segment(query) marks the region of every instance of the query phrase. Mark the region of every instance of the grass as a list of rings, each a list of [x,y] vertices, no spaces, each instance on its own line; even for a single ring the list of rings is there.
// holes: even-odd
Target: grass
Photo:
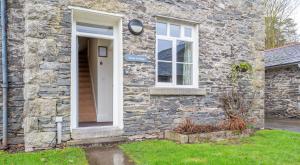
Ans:
[[[275,130],[263,130],[257,132],[254,136],[235,141],[226,141],[215,143],[191,144],[176,144],[175,142],[163,140],[152,140],[139,142],[135,142],[121,145],[120,147],[137,165],[166,165],[170,164],[175,165],[199,165],[203,164],[230,165],[252,165],[256,164],[263,165],[300,165],[300,134],[294,132]]]
[[[84,150],[79,148],[64,148],[66,149],[61,149],[42,151],[37,152],[19,153],[12,154],[4,152],[0,152],[0,164],[7,165],[70,165],[68,164],[77,165],[87,165],[88,163],[85,154]]]

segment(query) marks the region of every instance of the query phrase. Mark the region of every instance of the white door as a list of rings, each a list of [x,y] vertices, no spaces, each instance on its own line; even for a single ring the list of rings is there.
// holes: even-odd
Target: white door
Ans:
[[[105,57],[100,57],[98,56],[98,101],[98,122],[113,122],[113,40],[109,40],[99,39],[98,42],[98,52],[100,46],[102,50],[106,48],[107,54],[106,52],[107,56]]]

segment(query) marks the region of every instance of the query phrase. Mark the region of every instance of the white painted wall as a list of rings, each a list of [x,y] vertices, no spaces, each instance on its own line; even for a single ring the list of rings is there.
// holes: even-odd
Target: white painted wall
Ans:
[[[112,122],[113,120],[113,44],[112,40],[99,39],[98,42],[98,46],[106,46],[108,49],[108,56],[106,57],[98,57],[98,102],[99,100],[98,107],[98,112],[99,122]],[[100,64],[102,60],[102,65],[100,65]]]

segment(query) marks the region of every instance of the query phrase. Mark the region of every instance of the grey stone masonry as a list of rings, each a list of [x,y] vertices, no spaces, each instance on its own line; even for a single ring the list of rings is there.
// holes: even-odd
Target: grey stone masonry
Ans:
[[[123,65],[124,70],[123,81],[123,109],[124,135],[130,136],[148,134],[158,134],[168,129],[173,128],[185,118],[189,117],[197,123],[215,123],[224,118],[219,98],[223,92],[231,87],[228,77],[232,64],[242,60],[250,62],[254,69],[254,78],[247,80],[246,92],[252,93],[254,88],[258,91],[249,118],[254,119],[256,127],[263,127],[264,123],[264,64],[262,52],[264,43],[264,10],[262,2],[258,0],[245,1],[227,0],[206,1],[192,0],[93,0],[9,0],[9,47],[9,61],[10,99],[9,103],[10,119],[10,137],[20,137],[24,135],[25,149],[28,151],[53,147],[56,142],[56,130],[55,117],[59,116],[63,117],[63,142],[69,141],[71,137],[70,124],[70,95],[71,77],[70,73],[71,53],[71,28],[72,16],[70,6],[74,6],[112,13],[123,14],[123,53],[144,54],[150,59],[148,63],[129,62],[124,60]],[[198,84],[201,94],[187,95],[151,95],[150,89],[155,87],[155,46],[156,38],[155,27],[158,15],[199,22],[199,80]],[[127,26],[130,19],[140,19],[144,25],[144,33],[137,36],[130,33]],[[19,125],[23,124],[24,131]]]
[[[23,94],[24,82],[23,77],[24,65],[23,61],[24,53],[24,33],[25,29],[24,18],[24,0],[7,0],[7,19],[8,17],[7,35],[8,71],[8,81],[9,85],[8,96],[8,144],[19,144],[24,143],[24,132],[22,127],[23,119],[23,115],[24,99]],[[0,100],[1,104],[0,111],[0,132],[2,137],[2,87],[0,90]],[[2,85],[2,61],[0,71],[1,75],[0,78]],[[0,44],[0,57],[2,57],[2,49]],[[0,37],[2,37],[1,31],[0,33]],[[0,38],[0,42],[3,40]]]
[[[296,118],[300,119],[300,97],[299,93],[300,81],[300,68],[296,65],[292,65],[288,66],[284,66],[273,68],[267,68],[265,73],[266,77],[265,100],[265,110],[266,118]]]

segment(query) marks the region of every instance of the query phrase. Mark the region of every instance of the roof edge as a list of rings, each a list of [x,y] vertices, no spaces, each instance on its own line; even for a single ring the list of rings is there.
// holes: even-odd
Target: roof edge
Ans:
[[[300,61],[296,62],[283,64],[274,65],[266,66],[264,67],[266,68],[274,68],[285,67],[295,65],[299,65],[300,63]]]
[[[300,47],[300,42],[291,42],[293,43],[289,43],[285,45],[279,47],[267,49],[263,51],[266,52],[267,52],[275,50],[284,48],[292,46],[299,45]]]

